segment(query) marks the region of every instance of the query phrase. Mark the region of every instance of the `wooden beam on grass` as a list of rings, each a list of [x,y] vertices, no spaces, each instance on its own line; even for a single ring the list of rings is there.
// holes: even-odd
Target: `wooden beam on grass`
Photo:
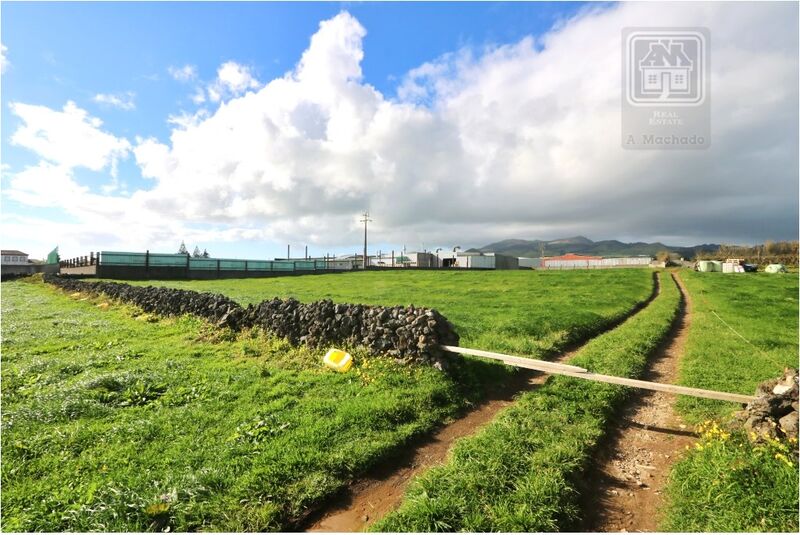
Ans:
[[[754,401],[756,397],[752,396],[681,386],[593,373],[584,368],[574,366],[480,350],[453,346],[441,345],[443,350],[453,353],[477,356],[500,361],[513,366],[540,371],[552,374],[563,375],[598,382],[613,384],[642,389],[703,398],[719,400],[745,404]]]

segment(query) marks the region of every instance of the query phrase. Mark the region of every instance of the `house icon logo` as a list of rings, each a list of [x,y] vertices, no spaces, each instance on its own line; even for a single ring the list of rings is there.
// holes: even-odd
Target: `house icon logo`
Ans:
[[[630,33],[627,38],[625,67],[624,71],[626,96],[628,103],[635,106],[695,106],[704,103],[706,92],[706,39],[702,32],[694,30],[639,30]]]

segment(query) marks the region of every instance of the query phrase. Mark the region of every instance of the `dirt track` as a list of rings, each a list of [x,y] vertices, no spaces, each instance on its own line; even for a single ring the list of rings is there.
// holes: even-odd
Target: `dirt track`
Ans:
[[[535,388],[547,379],[547,374],[520,369],[514,381],[491,393],[482,404],[459,419],[441,428],[430,437],[409,447],[408,453],[351,485],[347,492],[331,500],[328,506],[316,511],[300,522],[301,528],[307,531],[328,532],[351,532],[360,531],[398,506],[412,478],[426,469],[444,462],[451,447],[457,439],[473,434],[494,418],[499,411],[512,404],[517,396]],[[598,336],[613,329],[644,308],[654,299],[660,290],[658,279],[655,275],[652,295],[623,317],[594,336]],[[557,356],[552,362],[565,362],[581,349],[586,341]]]
[[[673,407],[676,395],[660,392],[638,391],[627,403],[617,420],[609,440],[598,453],[586,480],[589,486],[583,493],[586,516],[584,530],[608,532],[617,531],[657,531],[663,499],[663,491],[671,466],[684,451],[686,446],[694,443],[696,435],[683,424]],[[678,275],[672,275],[681,290],[682,300],[678,318],[665,342],[652,359],[644,379],[672,384],[677,380],[678,363],[683,354],[692,316],[692,300]]]

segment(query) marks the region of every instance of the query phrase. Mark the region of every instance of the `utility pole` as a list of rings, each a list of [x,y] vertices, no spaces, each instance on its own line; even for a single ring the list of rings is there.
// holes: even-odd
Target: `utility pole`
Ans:
[[[306,244],[305,249],[305,259],[308,259],[308,247]]]
[[[287,244],[287,260],[289,260],[291,258],[290,253],[290,244]]]
[[[367,234],[368,222],[373,221],[369,217],[368,211],[365,211],[362,215],[363,219],[359,221],[364,223],[364,247],[363,251],[364,269],[366,270],[368,265],[367,246]]]

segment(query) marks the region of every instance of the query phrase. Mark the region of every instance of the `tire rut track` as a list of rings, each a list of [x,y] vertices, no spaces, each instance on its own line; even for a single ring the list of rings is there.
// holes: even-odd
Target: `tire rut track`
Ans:
[[[695,434],[688,429],[674,410],[675,395],[662,392],[637,391],[626,404],[618,417],[605,445],[596,453],[586,478],[587,486],[582,492],[585,517],[583,529],[587,531],[609,532],[642,531],[648,532],[657,531],[664,499],[663,492],[672,465],[684,451],[685,447],[696,442]],[[650,360],[643,379],[672,384],[677,380],[679,359],[683,356],[692,316],[691,298],[679,276],[673,272],[672,278],[682,294],[678,315],[669,334],[660,348]]]
[[[492,420],[499,411],[513,404],[518,396],[534,389],[545,382],[549,374],[528,370],[519,370],[511,382],[491,392],[476,408],[409,446],[406,452],[354,482],[343,492],[333,497],[320,507],[295,523],[301,531],[320,532],[352,532],[361,531],[397,507],[402,500],[408,485],[415,476],[427,469],[445,461],[451,447],[456,440],[473,434]],[[573,344],[551,361],[559,363],[568,361],[590,341],[616,328],[648,306],[660,292],[660,281],[657,273],[653,273],[653,286],[651,294],[647,299],[639,303],[624,315],[584,341]]]

